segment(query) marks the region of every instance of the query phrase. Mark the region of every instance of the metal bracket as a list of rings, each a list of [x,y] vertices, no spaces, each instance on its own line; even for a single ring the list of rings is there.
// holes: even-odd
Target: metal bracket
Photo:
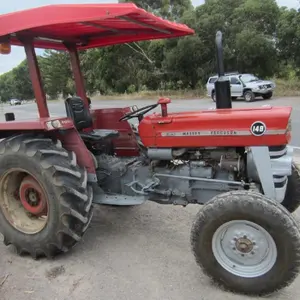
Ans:
[[[144,195],[148,195],[151,190],[158,185],[159,185],[159,180],[157,179],[156,181],[152,181],[147,184],[148,185],[143,185],[143,184],[136,180],[133,181],[125,185],[127,186],[133,190],[136,194]],[[134,184],[135,185],[141,188],[139,189],[141,190],[134,188]]]
[[[272,167],[268,147],[264,146],[259,146],[261,147],[250,147],[255,165],[263,190],[265,195],[270,198],[275,200],[276,198],[276,192],[273,177]]]

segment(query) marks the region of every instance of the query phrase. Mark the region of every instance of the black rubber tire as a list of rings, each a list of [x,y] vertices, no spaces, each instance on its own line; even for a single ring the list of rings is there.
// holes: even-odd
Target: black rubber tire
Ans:
[[[246,90],[243,94],[244,100],[247,102],[251,102],[255,100],[255,94],[250,90]],[[249,99],[246,97],[249,96]]]
[[[273,95],[273,92],[270,92],[270,93],[262,95],[262,98],[265,100],[271,99]]]
[[[211,97],[214,103],[215,101],[216,103],[216,95],[215,91],[212,91],[211,96]]]
[[[299,171],[294,163],[293,162],[292,169],[292,174],[288,177],[288,181],[287,188],[284,200],[280,203],[290,212],[293,213],[300,205],[300,176]]]
[[[227,290],[237,293],[260,296],[272,293],[287,286],[293,281],[300,271],[300,232],[298,228],[297,223],[287,210],[279,204],[270,200],[261,194],[244,191],[233,191],[216,196],[210,201],[200,210],[192,227],[191,236],[191,240],[192,250],[198,264],[209,277],[216,283]],[[245,278],[237,276],[225,270],[217,261],[214,256],[212,249],[212,239],[215,232],[221,225],[229,221],[239,219],[251,221],[265,228],[273,238],[276,244],[278,253],[276,262],[271,270],[265,274],[261,276],[253,278]]]
[[[41,256],[53,257],[59,253],[66,252],[79,242],[87,229],[91,220],[93,212],[92,199],[93,201],[93,191],[91,186],[87,182],[87,171],[77,165],[75,153],[66,151],[59,140],[55,142],[50,138],[33,136],[33,135],[22,134],[4,140],[0,142],[0,178],[8,169],[17,168],[22,168],[36,179],[44,190],[44,192],[48,200],[48,220],[46,226],[39,232],[35,234],[26,234],[18,230],[9,223],[0,208],[0,231],[3,235],[5,245],[14,245],[19,255],[29,253],[33,258],[37,258]]]
[[[238,97],[231,97],[232,100],[237,100]]]

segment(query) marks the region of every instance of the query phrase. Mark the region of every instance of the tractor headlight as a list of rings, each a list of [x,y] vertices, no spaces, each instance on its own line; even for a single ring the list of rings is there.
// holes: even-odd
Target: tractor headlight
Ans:
[[[62,125],[60,121],[61,120],[54,120],[46,122],[47,129],[50,130],[57,129],[62,127]]]
[[[54,120],[50,123],[52,123],[53,128],[58,129],[58,128],[62,127],[62,125],[60,121],[61,120]]]

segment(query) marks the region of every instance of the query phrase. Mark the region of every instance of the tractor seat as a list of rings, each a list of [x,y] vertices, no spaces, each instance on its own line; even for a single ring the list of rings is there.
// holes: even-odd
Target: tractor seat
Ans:
[[[115,130],[99,129],[92,130],[87,132],[81,130],[93,127],[93,122],[92,117],[88,108],[84,105],[84,101],[79,97],[70,97],[65,100],[65,105],[67,116],[73,120],[74,124],[80,135],[83,140],[88,141],[98,141],[119,136],[119,132]]]

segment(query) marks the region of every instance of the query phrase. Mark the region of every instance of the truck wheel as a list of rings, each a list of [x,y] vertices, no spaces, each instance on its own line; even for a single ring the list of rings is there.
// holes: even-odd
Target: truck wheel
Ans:
[[[292,174],[288,177],[288,181],[286,193],[284,200],[281,203],[288,211],[292,213],[299,207],[300,203],[300,178],[299,171],[294,163],[293,162],[292,169]]]
[[[216,95],[215,91],[212,91],[211,96],[213,101],[216,102]]]
[[[243,96],[245,101],[247,102],[251,102],[255,100],[255,94],[250,90],[248,90],[244,92]]]
[[[270,93],[262,95],[263,99],[268,100],[266,99],[271,99],[273,95],[273,94],[271,91]]]
[[[281,205],[270,200],[261,194],[244,191],[233,191],[216,196],[200,210],[192,227],[191,238],[192,250],[198,263],[205,273],[217,283],[229,291],[245,294],[262,296],[283,288],[289,285],[299,273],[300,267],[300,232],[294,219]]]
[[[13,244],[18,254],[24,254],[29,253],[34,259],[43,256],[52,257],[71,248],[80,240],[88,227],[92,217],[92,208],[93,190],[87,183],[87,172],[77,165],[75,154],[67,152],[62,146],[60,141],[54,142],[50,139],[45,137],[37,137],[32,135],[22,134],[3,140],[0,144],[0,231],[3,236],[5,245]]]

